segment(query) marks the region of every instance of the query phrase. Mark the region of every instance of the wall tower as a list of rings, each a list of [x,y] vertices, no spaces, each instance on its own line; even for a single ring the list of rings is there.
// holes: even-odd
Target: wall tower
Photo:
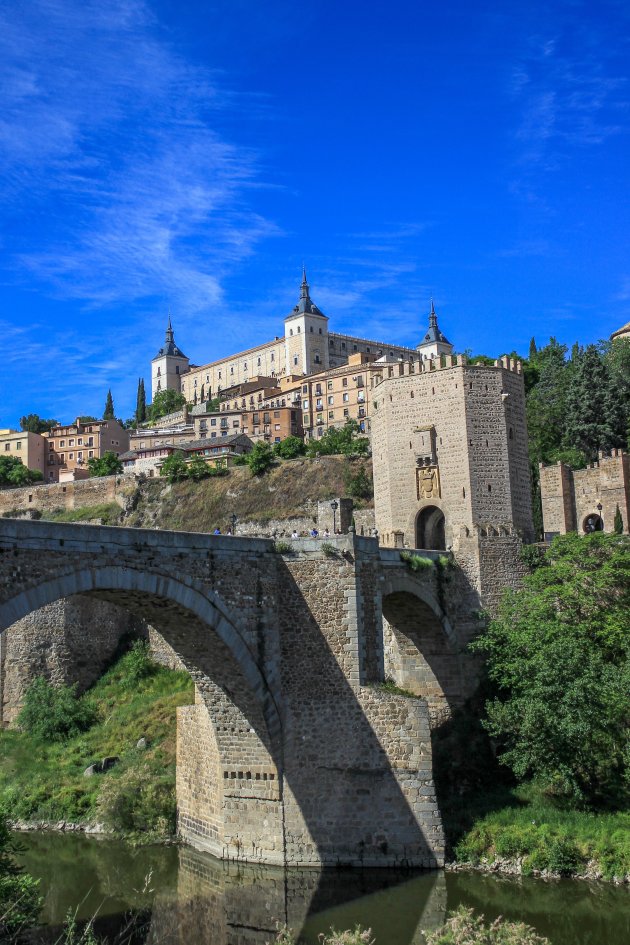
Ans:
[[[286,374],[309,374],[327,370],[329,366],[328,349],[328,319],[311,299],[305,269],[303,269],[300,297],[297,304],[285,319],[285,354]]]

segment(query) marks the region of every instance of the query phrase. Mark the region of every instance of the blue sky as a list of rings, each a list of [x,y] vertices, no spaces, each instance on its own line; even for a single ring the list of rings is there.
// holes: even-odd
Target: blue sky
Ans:
[[[383,2],[256,0],[0,0],[0,338],[0,426],[14,425],[27,411],[67,421],[80,413],[101,414],[110,385],[120,417],[134,410],[137,382],[161,343],[170,306],[178,343],[195,363],[203,363],[282,333],[282,319],[295,302],[304,260],[316,303],[329,315],[331,329],[416,345],[433,295],[442,328],[458,349],[495,354],[555,335],[567,343],[596,341],[630,319],[630,147],[630,7],[624,2],[432,3],[408,0]]]

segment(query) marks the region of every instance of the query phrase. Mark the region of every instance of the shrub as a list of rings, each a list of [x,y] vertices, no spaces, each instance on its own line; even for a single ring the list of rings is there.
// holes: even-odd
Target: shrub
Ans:
[[[91,727],[95,720],[95,713],[89,701],[77,697],[76,686],[54,686],[43,677],[37,677],[26,690],[23,707],[18,717],[18,725],[27,733],[51,741],[60,741],[73,737]]]
[[[171,781],[165,777],[156,779],[156,774],[146,765],[139,767],[131,767],[113,772],[103,778],[96,807],[98,815],[106,826],[115,832],[127,834],[154,833],[163,836],[171,835],[175,832],[176,818],[176,801],[174,789]]]
[[[247,456],[247,463],[251,471],[255,475],[261,475],[269,469],[274,464],[274,453],[269,443],[258,441]]]
[[[162,464],[160,468],[160,477],[166,477],[172,483],[184,480],[188,478],[188,467],[182,451],[177,451],[169,456]]]
[[[283,540],[279,540],[274,543],[273,549],[275,553],[280,554],[289,554],[293,552],[293,547],[291,543]]]
[[[355,475],[348,468],[344,475],[344,484],[346,493],[350,496],[357,499],[368,499],[372,497],[373,493],[373,485],[366,471],[365,466],[361,465]]]
[[[118,665],[121,675],[121,683],[125,688],[134,689],[140,681],[153,675],[157,667],[151,657],[149,644],[145,641],[139,640],[133,643],[129,652],[123,656]]]
[[[320,548],[323,554],[327,557],[332,557],[336,556],[337,552],[335,546],[328,542],[322,542]]]
[[[370,929],[363,929],[357,925],[354,930],[348,930],[340,932],[332,928],[328,934],[322,933],[319,936],[320,945],[375,945],[375,941],[372,937],[372,933]],[[286,927],[280,929],[274,941],[274,945],[297,945],[297,941],[292,931]]]
[[[549,945],[549,940],[540,936],[530,927],[522,923],[515,923],[499,918],[489,925],[485,925],[483,916],[475,916],[473,910],[462,906],[448,917],[447,921],[440,929],[424,933],[427,945]]]
[[[21,852],[12,836],[5,816],[0,813],[0,942],[16,940],[19,934],[35,924],[40,910],[42,900],[39,894],[38,883],[34,878],[23,872],[21,867],[15,862],[15,854]]]
[[[302,439],[296,436],[288,436],[280,442],[275,444],[273,448],[275,454],[281,458],[286,459],[291,459],[306,454],[306,447]]]
[[[118,475],[122,473],[124,468],[122,463],[113,451],[108,451],[100,458],[94,458],[88,459],[88,468],[91,477],[103,477],[111,475]]]
[[[414,572],[419,572],[431,569],[434,567],[434,563],[432,559],[420,555],[416,555],[408,551],[400,551],[400,559],[405,562],[410,570]]]

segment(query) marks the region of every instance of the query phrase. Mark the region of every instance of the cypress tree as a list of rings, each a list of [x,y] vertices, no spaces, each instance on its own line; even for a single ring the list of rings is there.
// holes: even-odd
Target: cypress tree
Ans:
[[[109,389],[107,395],[105,407],[103,415],[103,420],[110,420],[114,419],[114,404],[111,389]]]
[[[146,421],[146,397],[143,377],[138,380],[136,415],[135,419],[138,426]]]
[[[535,339],[535,337],[532,337],[530,342],[529,349],[529,359],[530,361],[534,359],[538,351]]]
[[[614,519],[613,528],[614,533],[619,535],[623,534],[623,520],[620,509],[617,503]]]

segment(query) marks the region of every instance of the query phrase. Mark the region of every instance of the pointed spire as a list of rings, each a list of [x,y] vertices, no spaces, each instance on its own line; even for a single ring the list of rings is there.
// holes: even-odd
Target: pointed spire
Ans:
[[[431,307],[429,315],[429,328],[437,328],[437,318],[434,306],[433,298],[431,298]]]
[[[305,266],[303,263],[303,268],[301,288],[301,292],[300,297],[304,299],[309,299],[309,287],[306,274]]]
[[[165,339],[166,343],[173,343],[174,339],[174,335],[171,318],[170,307],[169,307],[167,328],[165,335]]]

